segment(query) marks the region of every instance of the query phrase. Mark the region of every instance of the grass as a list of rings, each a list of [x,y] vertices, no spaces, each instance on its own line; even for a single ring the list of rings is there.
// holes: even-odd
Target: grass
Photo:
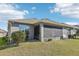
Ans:
[[[0,50],[0,55],[4,55],[15,56],[73,56],[71,55],[75,56],[79,56],[79,40],[52,40],[54,41],[45,42],[41,43],[43,42],[31,42],[19,43],[21,44],[17,47],[8,48],[3,50]]]

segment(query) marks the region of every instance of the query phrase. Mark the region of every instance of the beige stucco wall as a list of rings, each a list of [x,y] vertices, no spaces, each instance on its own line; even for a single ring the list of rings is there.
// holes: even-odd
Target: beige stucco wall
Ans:
[[[63,38],[68,38],[69,32],[69,30],[64,28],[62,29],[63,33]]]
[[[77,30],[76,29],[72,29],[71,31],[71,35],[72,35],[76,34]]]

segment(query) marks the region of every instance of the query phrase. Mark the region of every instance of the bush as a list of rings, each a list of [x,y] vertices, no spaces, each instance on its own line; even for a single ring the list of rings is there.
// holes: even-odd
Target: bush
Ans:
[[[13,40],[16,44],[18,47],[19,43],[19,42],[23,42],[24,40],[24,33],[21,31],[16,31],[18,32],[13,32],[11,36]]]
[[[48,41],[52,41],[52,39],[48,39]]]
[[[7,45],[7,37],[1,37],[0,40],[0,46],[5,45]]]

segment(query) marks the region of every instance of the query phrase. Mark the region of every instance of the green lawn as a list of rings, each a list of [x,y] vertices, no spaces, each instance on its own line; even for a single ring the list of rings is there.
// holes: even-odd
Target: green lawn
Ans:
[[[58,56],[67,55],[65,56],[74,55],[78,55],[79,57],[79,40],[53,40],[55,41],[43,42],[45,43],[39,42],[29,42],[21,43],[20,46],[16,47],[9,48],[1,50],[0,51],[0,55],[23,55],[21,56],[26,55],[26,56],[29,55],[33,55],[40,56],[38,55],[47,56],[45,55],[50,56]]]

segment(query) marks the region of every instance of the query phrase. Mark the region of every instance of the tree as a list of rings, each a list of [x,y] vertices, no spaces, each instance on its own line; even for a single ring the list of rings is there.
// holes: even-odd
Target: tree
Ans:
[[[24,38],[24,33],[21,31],[16,31],[18,32],[13,32],[11,36],[13,40],[16,44],[18,47],[19,43],[20,42],[25,41],[23,40]]]

